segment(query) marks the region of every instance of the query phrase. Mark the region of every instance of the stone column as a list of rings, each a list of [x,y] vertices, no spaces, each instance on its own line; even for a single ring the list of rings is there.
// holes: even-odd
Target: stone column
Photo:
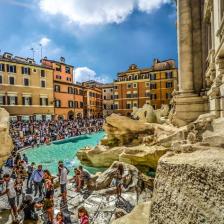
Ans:
[[[193,67],[192,46],[192,27],[191,6],[191,0],[178,0],[177,3],[177,10],[178,38],[178,44],[179,72],[179,91],[182,93],[193,93],[194,91],[193,78]]]

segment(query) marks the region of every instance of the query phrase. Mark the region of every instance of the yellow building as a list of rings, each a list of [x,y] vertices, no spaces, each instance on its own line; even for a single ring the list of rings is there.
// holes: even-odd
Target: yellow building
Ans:
[[[6,109],[10,113],[11,119],[16,120],[40,120],[51,119],[54,114],[53,82],[53,70],[46,66],[41,65],[37,65],[33,59],[27,58],[27,59],[20,57],[13,57],[13,55],[9,53],[5,53],[2,55],[0,55],[0,106]]]

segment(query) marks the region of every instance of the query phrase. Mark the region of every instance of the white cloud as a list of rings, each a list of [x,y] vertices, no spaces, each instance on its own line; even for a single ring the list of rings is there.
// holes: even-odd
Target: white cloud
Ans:
[[[59,15],[63,16],[68,19],[68,22],[77,24],[82,25],[92,25],[114,23],[120,23],[124,21],[135,9],[149,13],[156,9],[160,8],[162,4],[170,2],[170,0],[65,0],[39,0],[39,6],[41,10],[47,14],[52,15]]]
[[[108,82],[109,80],[107,76],[101,77],[103,76],[98,76],[95,71],[87,67],[77,67],[74,71],[74,82],[84,82],[89,80],[93,80],[104,83]]]
[[[52,40],[47,37],[42,37],[44,38],[40,38],[42,39],[38,42],[44,47],[48,46],[48,45],[51,41]]]

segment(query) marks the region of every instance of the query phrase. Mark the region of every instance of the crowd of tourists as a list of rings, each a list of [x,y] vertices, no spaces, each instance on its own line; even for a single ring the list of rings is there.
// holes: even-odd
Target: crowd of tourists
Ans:
[[[73,183],[74,191],[82,194],[86,191],[91,191],[91,187],[94,182],[90,173],[81,166],[79,166],[70,171],[64,164],[62,160],[58,162],[58,169],[57,176],[52,176],[49,170],[43,168],[41,164],[36,165],[34,162],[29,163],[27,156],[13,151],[12,155],[8,159],[5,164],[4,168],[7,168],[7,172],[2,170],[0,178],[0,196],[7,195],[8,201],[11,208],[12,217],[16,223],[28,223],[37,223],[40,218],[39,210],[42,214],[42,221],[44,218],[46,224],[64,224],[71,223],[71,220],[69,221],[62,207],[67,206],[67,186],[69,182]],[[125,178],[123,165],[121,163],[118,167],[110,186],[116,187],[118,200],[121,197],[123,182]],[[90,220],[91,220],[85,207],[78,207],[78,219],[80,224],[90,224]],[[57,211],[55,208],[59,198],[61,198],[60,203],[60,210]],[[59,185],[60,191],[60,196],[56,191]],[[72,178],[68,178],[70,172]]]
[[[88,134],[102,130],[102,126],[104,121],[101,117],[97,119],[87,119],[65,120],[39,121],[11,121],[10,126],[10,134],[13,140],[14,145],[16,150],[26,147],[38,146],[42,144],[49,144],[53,141],[67,138],[84,134]]]
[[[20,223],[22,216],[23,218],[23,223],[37,223],[39,216],[37,212],[38,210],[42,210],[42,212],[45,216],[45,223],[52,224],[64,224],[68,223],[64,214],[63,209],[56,214],[54,209],[55,203],[55,197],[61,197],[61,201],[60,208],[67,204],[67,185],[69,181],[73,182],[77,192],[83,189],[85,186],[88,187],[88,183],[91,177],[90,173],[81,166],[74,169],[74,176],[69,180],[68,177],[69,171],[62,161],[58,161],[58,173],[57,178],[60,185],[60,195],[55,195],[55,179],[48,170],[43,170],[42,165],[37,165],[33,162],[28,164],[28,158],[24,153],[22,157],[19,153],[13,153],[6,162],[5,167],[8,167],[9,172],[2,173],[0,181],[0,196],[7,195],[8,197],[8,202],[11,208],[13,218],[15,222]],[[78,217],[80,224],[89,224],[89,216],[87,210],[83,207],[78,208]]]

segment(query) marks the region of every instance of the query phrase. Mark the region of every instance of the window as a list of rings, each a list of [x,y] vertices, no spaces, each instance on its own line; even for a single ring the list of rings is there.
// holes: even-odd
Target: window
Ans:
[[[150,89],[156,89],[157,88],[157,84],[155,83],[151,83],[150,85]]]
[[[15,83],[15,78],[11,76],[10,78],[9,76],[9,83],[10,85],[14,85]]]
[[[74,103],[74,107],[77,108],[79,108],[79,104],[78,101],[75,101]],[[81,106],[81,105],[80,104],[80,106]]]
[[[56,79],[61,79],[61,76],[60,75],[56,75]]]
[[[134,83],[133,86],[133,88],[137,88],[137,83]]]
[[[172,88],[173,84],[172,82],[166,82],[166,88]]]
[[[47,106],[48,104],[48,98],[44,97],[41,97],[40,100],[40,105]]]
[[[128,90],[130,88],[132,88],[132,83],[128,83],[127,86]]]
[[[151,96],[150,92],[146,92],[145,95],[145,97],[151,97]]]
[[[0,84],[4,83],[3,82],[3,78],[0,74]]]
[[[21,67],[21,73],[24,74],[30,75],[30,68],[28,67]]]
[[[45,70],[41,70],[41,77],[45,77]]]
[[[131,109],[131,107],[132,107],[130,103],[127,103],[126,105],[126,109]]]
[[[23,106],[24,105],[32,105],[32,97],[24,96],[26,97],[22,97]]]
[[[102,90],[105,92],[106,92],[106,89]]]
[[[173,75],[172,76],[172,72],[166,72],[166,79],[171,79]]]
[[[46,81],[45,80],[41,80],[41,87],[44,88],[46,87]]]
[[[114,110],[117,110],[118,108],[118,104],[114,104],[113,107]]]
[[[83,92],[80,88],[79,91],[79,95],[83,95]]]
[[[33,72],[36,73],[36,69],[33,69]]]
[[[0,64],[0,71],[5,71],[5,65],[4,64]]]
[[[107,108],[106,104],[103,104],[103,109],[106,110]]]
[[[132,95],[133,98],[137,98],[138,97],[138,93],[136,92],[135,91]]]
[[[155,94],[151,94],[150,96],[152,100],[153,100],[157,99],[157,95]]]
[[[134,102],[133,105],[133,107],[138,107],[138,103],[136,102]]]
[[[61,101],[59,100],[55,100],[55,107],[57,108],[61,107]]]
[[[68,92],[69,94],[73,94],[73,88],[72,87],[68,87]]]
[[[104,100],[106,100],[106,96],[104,96]]]
[[[74,106],[74,102],[72,101],[68,101],[68,106],[69,108],[73,108]]]
[[[80,108],[83,108],[84,105],[83,102],[80,102]]]
[[[56,71],[61,71],[61,66],[60,65],[56,65]]]
[[[8,97],[7,101],[8,100],[7,104],[10,105],[17,105],[18,104],[17,101],[17,96],[8,96]]]
[[[172,98],[172,94],[170,93],[166,93],[166,99],[171,99]]]
[[[24,78],[24,86],[29,86],[29,79],[28,78]]]
[[[66,79],[67,81],[71,81],[71,78],[67,77]]]
[[[118,86],[114,86],[114,89],[118,89]]]
[[[118,95],[114,95],[113,97],[114,99],[118,99],[120,97]]]
[[[14,73],[16,73],[16,65],[11,65],[7,64],[7,72]]]
[[[56,92],[60,92],[60,86],[59,85],[55,85],[54,88],[55,93]]]
[[[65,69],[66,73],[70,74],[70,67],[68,66],[67,65]]]
[[[156,80],[156,74],[150,74],[150,80]]]
[[[127,93],[126,96],[126,98],[132,98],[132,94],[131,93]]]
[[[0,94],[0,105],[5,105],[5,96],[1,96]]]

